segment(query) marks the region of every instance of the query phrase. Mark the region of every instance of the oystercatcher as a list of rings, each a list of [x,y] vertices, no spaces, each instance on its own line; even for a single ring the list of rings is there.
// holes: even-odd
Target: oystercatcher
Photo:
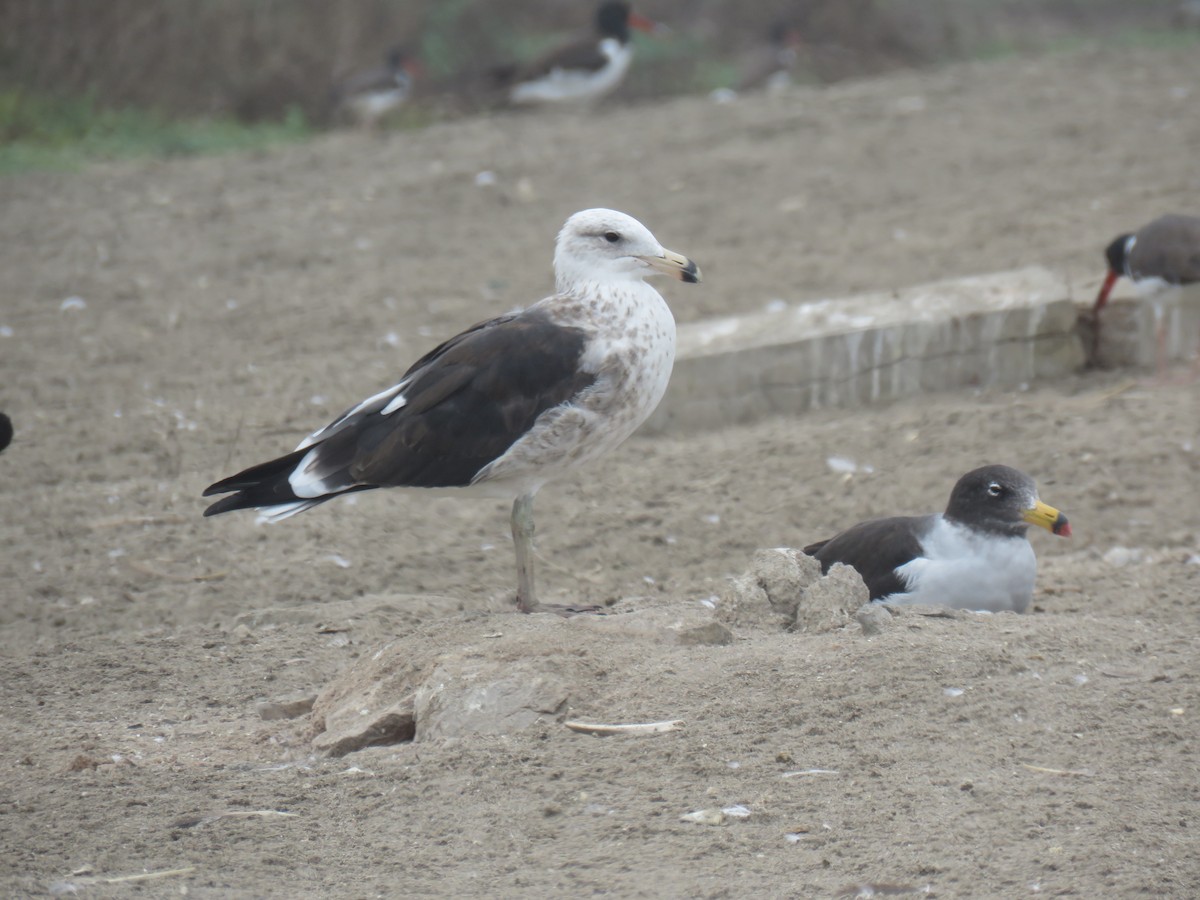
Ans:
[[[402,105],[409,97],[414,81],[420,70],[419,63],[402,48],[396,47],[389,51],[383,66],[358,72],[343,80],[334,90],[334,103],[340,114],[352,120],[362,127],[373,128],[388,114]]]
[[[1123,276],[1148,289],[1169,285],[1182,285],[1200,282],[1200,217],[1175,214],[1167,214],[1155,219],[1135,232],[1118,235],[1105,249],[1108,269],[1093,307],[1093,356],[1098,351],[1100,338],[1100,314],[1116,281]],[[1164,353],[1165,335],[1160,324],[1158,335],[1160,363]]]
[[[607,95],[619,85],[627,73],[633,57],[633,49],[630,43],[631,27],[651,34],[658,26],[654,22],[632,11],[628,3],[609,0],[597,8],[595,16],[596,37],[567,44],[526,67],[511,67],[497,72],[498,77],[510,87],[508,97],[511,103],[517,105],[588,103]]]

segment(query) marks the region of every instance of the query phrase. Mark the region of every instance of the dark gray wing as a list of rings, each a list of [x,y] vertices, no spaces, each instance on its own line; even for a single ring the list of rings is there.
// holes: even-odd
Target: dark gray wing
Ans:
[[[577,369],[587,338],[581,329],[553,324],[543,313],[526,313],[481,324],[432,350],[404,375],[406,406],[390,416],[377,416],[358,431],[351,473],[355,481],[382,486],[442,487],[467,485],[482,468],[502,455],[531,428],[541,413],[567,402],[595,382],[596,375]]]
[[[1200,282],[1200,217],[1171,214],[1160,217],[1139,230],[1136,242],[1130,254],[1129,265],[1130,272],[1136,277],[1159,277],[1172,284],[1190,284]]]
[[[825,574],[835,562],[850,565],[859,572],[867,586],[872,600],[906,591],[906,585],[894,570],[923,554],[920,537],[928,531],[933,516],[919,517],[890,517],[860,523],[830,539],[805,546],[804,552],[820,561]]]
[[[541,413],[569,401],[595,381],[595,374],[578,371],[578,364],[587,340],[581,329],[556,325],[541,312],[527,312],[485,321],[440,345],[418,360],[396,385],[353,407],[288,455],[250,468],[210,486],[204,495],[238,492],[210,506],[206,516],[241,508],[283,506],[305,501],[305,508],[342,493],[384,486],[445,487],[469,485],[477,472],[503,454],[531,428]],[[302,475],[303,495],[294,494],[292,478]]]
[[[593,72],[603,69],[609,63],[609,58],[601,51],[599,40],[592,39],[579,41],[560,47],[518,71],[514,81],[519,82],[531,81],[547,76],[554,70]]]

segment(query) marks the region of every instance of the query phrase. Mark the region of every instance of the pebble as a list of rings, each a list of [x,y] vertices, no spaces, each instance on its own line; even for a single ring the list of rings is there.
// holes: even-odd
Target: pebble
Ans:
[[[316,699],[316,694],[298,695],[274,701],[261,701],[256,704],[255,709],[261,719],[265,721],[275,721],[295,719],[310,712]]]

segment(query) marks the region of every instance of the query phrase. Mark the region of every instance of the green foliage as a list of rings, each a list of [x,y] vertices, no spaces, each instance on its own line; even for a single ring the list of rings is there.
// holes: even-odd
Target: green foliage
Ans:
[[[1088,34],[1059,35],[1048,39],[1027,37],[1020,41],[1010,38],[985,41],[972,49],[971,58],[983,60],[1001,59],[1024,54],[1050,54],[1077,52],[1090,47],[1101,46],[1129,47],[1168,50],[1200,44],[1200,31],[1193,29],[1178,29],[1128,28],[1116,30],[1109,34],[1099,36]]]
[[[151,156],[160,157],[209,154],[250,149],[307,137],[312,131],[299,109],[290,109],[281,123],[244,124],[229,119],[173,120],[148,109],[106,109],[99,107],[91,96],[57,98],[14,89],[0,92],[0,174],[35,169],[75,169],[90,160]]]

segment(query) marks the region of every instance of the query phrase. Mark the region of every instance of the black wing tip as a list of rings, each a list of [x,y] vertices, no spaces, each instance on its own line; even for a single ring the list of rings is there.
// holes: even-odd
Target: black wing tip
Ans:
[[[246,508],[250,505],[243,494],[239,493],[223,498],[209,505],[205,510],[203,514],[204,517],[209,517],[236,510]],[[206,490],[205,494],[206,496],[211,492]]]
[[[809,556],[816,557],[824,547],[828,544],[830,539],[826,539],[808,545],[803,548],[804,553]]]

